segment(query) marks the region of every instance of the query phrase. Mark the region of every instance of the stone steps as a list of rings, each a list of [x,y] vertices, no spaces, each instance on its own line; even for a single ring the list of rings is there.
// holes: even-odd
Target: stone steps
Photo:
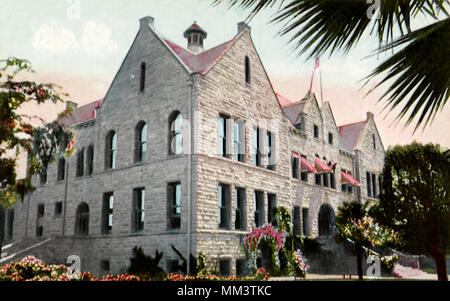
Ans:
[[[435,274],[430,274],[422,271],[422,270],[409,267],[406,267],[399,264],[395,264],[394,267],[394,275],[396,278],[407,279],[412,279],[433,280],[437,280],[437,275]]]
[[[26,238],[21,240],[6,244],[2,248],[2,252],[0,262],[0,264],[4,264],[10,262],[14,260],[20,260],[24,257],[31,254],[32,250],[52,240],[51,238]]]

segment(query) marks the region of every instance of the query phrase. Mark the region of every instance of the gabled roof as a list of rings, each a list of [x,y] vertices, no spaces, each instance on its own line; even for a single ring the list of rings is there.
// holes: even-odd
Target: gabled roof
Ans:
[[[292,124],[296,125],[297,124],[300,122],[300,115],[303,111],[305,107],[305,101],[300,101],[302,102],[294,103],[293,103],[287,106],[284,106],[283,109],[284,114],[288,117]]]
[[[339,126],[339,139],[340,147],[347,151],[352,152],[358,143],[366,123],[365,121],[359,121],[361,122],[357,122],[345,125]]]
[[[99,108],[100,107],[103,100],[104,99],[100,99],[100,100],[95,101],[82,106],[75,109],[68,115],[64,117],[60,120],[60,124],[68,126],[84,122],[95,119],[95,109]]]
[[[206,50],[198,54],[194,54],[194,53],[172,42],[167,39],[162,39],[183,62],[189,68],[191,72],[198,72],[203,74],[207,72],[226,52],[237,39],[237,36],[235,38],[208,50]]]

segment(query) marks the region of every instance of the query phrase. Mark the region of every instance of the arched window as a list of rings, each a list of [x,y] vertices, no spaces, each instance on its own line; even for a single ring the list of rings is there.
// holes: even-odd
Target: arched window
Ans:
[[[135,162],[141,162],[145,161],[147,144],[146,140],[147,138],[147,124],[141,120],[136,127],[135,132]]]
[[[75,234],[78,235],[88,235],[89,233],[89,207],[87,203],[83,202],[77,207],[75,225]]]
[[[250,64],[250,60],[248,56],[245,56],[245,82],[249,84],[251,83],[251,75]]]
[[[179,111],[175,111],[170,115],[169,122],[169,132],[170,130],[169,137],[169,154],[172,155],[177,155],[182,153],[183,142],[182,141],[182,128],[183,128],[182,124],[183,122],[181,114]]]
[[[105,168],[108,169],[114,169],[116,165],[116,135],[115,131],[112,130],[107,134],[106,138],[105,157]]]
[[[335,216],[333,208],[328,204],[324,204],[320,207],[318,219],[319,232],[319,236],[330,236],[334,235],[335,231]]]
[[[145,88],[145,79],[146,67],[146,63],[144,62],[142,62],[140,68],[140,92],[143,92]]]

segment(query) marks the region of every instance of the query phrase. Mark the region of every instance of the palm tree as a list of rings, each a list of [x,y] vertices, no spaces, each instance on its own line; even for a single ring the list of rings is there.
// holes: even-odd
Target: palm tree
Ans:
[[[237,6],[250,11],[247,22],[262,10],[273,8],[277,11],[271,21],[283,23],[280,35],[292,35],[290,41],[301,54],[307,53],[309,59],[329,52],[330,56],[340,50],[346,53],[356,46],[365,32],[377,37],[380,45],[375,54],[392,50],[392,54],[365,78],[365,85],[373,81],[384,73],[384,77],[376,82],[370,92],[384,84],[389,85],[379,100],[385,99],[385,107],[391,111],[403,104],[396,120],[406,117],[406,126],[416,121],[415,130],[421,125],[426,126],[445,105],[449,97],[450,77],[450,19],[446,8],[449,4],[449,0],[213,0],[213,5],[226,2],[231,6]],[[413,21],[420,15],[433,18],[433,23],[413,31]]]

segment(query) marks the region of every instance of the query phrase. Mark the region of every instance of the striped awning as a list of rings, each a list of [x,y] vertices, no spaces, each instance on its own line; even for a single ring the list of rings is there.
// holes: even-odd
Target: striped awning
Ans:
[[[349,174],[343,171],[341,171],[341,182],[343,183],[352,185],[356,186],[360,186],[359,182]]]
[[[318,158],[316,156],[315,161],[315,168],[317,171],[318,172],[333,172],[332,168],[330,168],[327,164],[323,162]]]

